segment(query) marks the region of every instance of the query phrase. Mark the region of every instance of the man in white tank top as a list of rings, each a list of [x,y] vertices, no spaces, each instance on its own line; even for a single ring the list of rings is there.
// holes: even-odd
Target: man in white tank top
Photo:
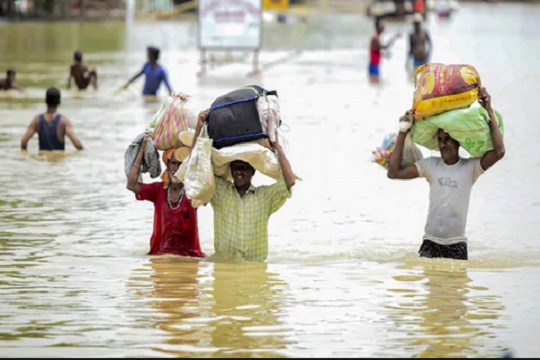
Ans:
[[[493,142],[494,149],[485,153],[481,158],[475,158],[463,159],[459,157],[459,143],[440,128],[438,132],[438,144],[441,156],[427,158],[405,167],[400,167],[405,137],[414,120],[410,111],[400,118],[400,130],[395,147],[390,159],[387,177],[394,179],[411,179],[419,177],[425,177],[430,184],[429,211],[422,243],[419,252],[420,256],[432,258],[439,257],[467,260],[467,240],[465,232],[468,209],[471,189],[477,178],[504,156],[505,150],[503,139],[497,123],[495,115],[491,106],[491,99],[485,88],[481,88],[479,92],[478,101],[487,110],[490,119],[489,123]]]

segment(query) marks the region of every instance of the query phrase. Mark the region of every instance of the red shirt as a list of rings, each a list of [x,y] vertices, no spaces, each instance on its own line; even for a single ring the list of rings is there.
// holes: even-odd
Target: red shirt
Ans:
[[[378,65],[380,64],[381,54],[380,50],[375,50],[375,47],[374,49],[371,43],[370,44],[370,64]],[[372,39],[375,38],[379,39],[379,34],[375,34]]]
[[[197,215],[196,208],[192,207],[184,193],[178,209],[174,210],[170,208],[167,202],[167,189],[163,187],[163,182],[156,182],[151,184],[140,184],[140,193],[135,195],[137,200],[147,200],[154,203],[154,216],[153,233],[150,240],[150,255],[157,254],[173,254],[196,257],[203,257],[207,256],[201,251],[198,234]],[[171,203],[172,207],[178,204]]]

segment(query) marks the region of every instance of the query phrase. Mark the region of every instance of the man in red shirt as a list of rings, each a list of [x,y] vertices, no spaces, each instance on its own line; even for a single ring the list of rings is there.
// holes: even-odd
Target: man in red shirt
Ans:
[[[146,135],[143,140],[137,156],[128,175],[127,188],[135,193],[137,200],[147,200],[154,203],[154,218],[153,231],[150,241],[150,248],[149,255],[160,254],[174,254],[195,257],[206,257],[201,249],[198,235],[197,212],[191,205],[184,193],[183,183],[172,182],[169,174],[177,171],[182,161],[186,159],[189,154],[189,148],[185,147],[166,150],[162,157],[167,169],[162,176],[162,182],[155,182],[151,184],[139,183],[138,180],[145,147],[150,135]]]
[[[397,33],[389,40],[387,44],[383,44],[380,39],[381,35],[385,28],[385,24],[379,16],[375,20],[375,27],[376,33],[372,37],[370,41],[369,54],[370,55],[368,68],[370,83],[376,84],[380,82],[380,64],[382,51],[390,48],[393,44],[395,40],[401,36],[401,34]]]

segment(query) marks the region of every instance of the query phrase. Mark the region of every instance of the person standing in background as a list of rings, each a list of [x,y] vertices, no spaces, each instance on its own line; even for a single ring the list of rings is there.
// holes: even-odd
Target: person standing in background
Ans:
[[[94,89],[97,89],[97,71],[94,69],[90,69],[83,63],[82,58],[82,54],[79,50],[74,53],[74,61],[70,68],[70,73],[67,85],[67,89],[70,89],[71,85],[71,78],[73,78],[79,90],[84,90],[91,84]]]
[[[16,73],[15,69],[9,68],[6,72],[6,78],[4,79],[0,79],[0,90],[10,90],[12,89],[17,90],[21,90],[20,88],[14,85],[15,81]]]
[[[83,150],[83,145],[74,132],[70,121],[64,116],[58,113],[57,109],[60,103],[61,95],[60,90],[54,87],[49,87],[46,92],[46,97],[45,101],[47,105],[47,112],[36,116],[29,125],[26,133],[21,140],[21,150],[26,152],[28,142],[37,131],[39,138],[39,151],[45,151],[58,150],[65,151],[65,134],[69,137],[76,149]]]
[[[385,28],[385,24],[381,18],[377,17],[375,20],[375,25],[376,33],[372,37],[370,43],[370,48],[369,50],[370,54],[369,65],[368,70],[371,83],[380,83],[380,65],[382,50],[390,48],[393,44],[396,39],[400,37],[399,33],[395,34],[389,41],[386,45],[382,43],[380,37]]]
[[[122,87],[126,90],[130,84],[142,75],[145,75],[145,81],[143,89],[143,95],[152,96],[156,96],[162,82],[164,82],[169,92],[169,95],[172,95],[172,89],[170,85],[166,71],[158,62],[160,50],[157,48],[151,46],[147,48],[147,54],[148,62],[145,63],[141,71],[135,75]]]
[[[406,65],[408,69],[412,58],[413,72],[420,66],[429,62],[432,50],[432,42],[429,33],[422,27],[423,19],[421,13],[414,13],[413,24],[414,28],[413,32],[409,34],[409,48]]]

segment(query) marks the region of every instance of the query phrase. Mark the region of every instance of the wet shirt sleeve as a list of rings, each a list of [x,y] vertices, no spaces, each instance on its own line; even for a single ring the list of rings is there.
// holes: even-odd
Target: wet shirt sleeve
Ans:
[[[432,158],[425,158],[416,162],[415,165],[417,168],[419,175],[419,177],[423,177],[427,179],[428,182],[431,182],[432,178]]]
[[[156,200],[159,193],[160,187],[162,183],[156,183],[148,184],[140,183],[139,186],[140,186],[140,190],[139,194],[136,194],[135,196],[137,200],[145,200],[150,201],[155,203]]]
[[[285,203],[287,199],[291,197],[291,193],[287,187],[284,179],[280,179],[279,181],[272,185],[266,187],[266,192],[265,196],[268,196],[269,203],[270,209],[270,214],[275,212]]]
[[[210,202],[213,205],[217,204],[224,195],[224,191],[227,191],[227,181],[217,176],[214,176],[215,182],[215,189],[214,194]]]
[[[486,171],[482,168],[481,163],[481,159],[479,158],[475,158],[471,160],[472,172],[472,179],[473,183],[476,182],[476,181],[480,175],[481,175]]]
[[[141,71],[146,75],[147,69],[149,65],[148,61],[147,63],[144,64]]]

